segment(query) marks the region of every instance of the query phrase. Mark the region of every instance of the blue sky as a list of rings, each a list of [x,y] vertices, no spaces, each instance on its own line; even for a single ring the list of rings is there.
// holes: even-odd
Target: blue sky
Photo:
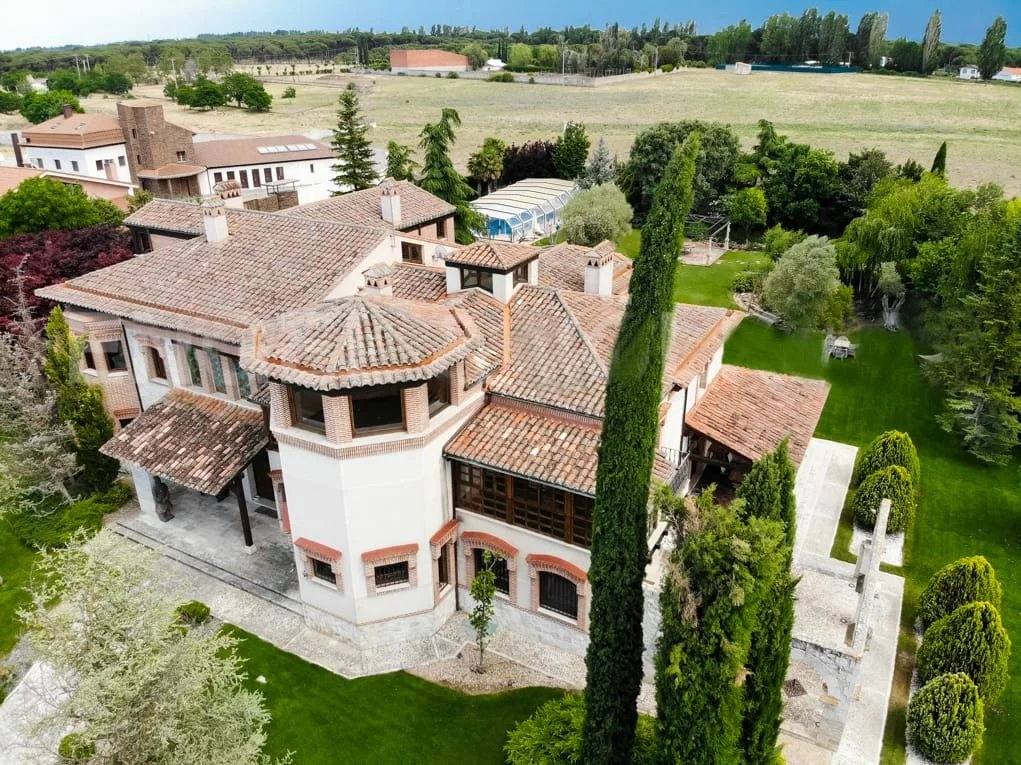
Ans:
[[[631,0],[627,2],[599,0],[517,0],[513,2],[481,2],[477,0],[376,0],[354,2],[347,0],[154,0],[39,0],[34,2],[8,0],[0,14],[0,48],[193,36],[197,33],[279,29],[340,29],[353,26],[390,30],[444,23],[490,28],[583,25],[601,26],[616,20],[628,26],[652,21],[656,16],[673,21],[695,20],[700,31],[711,31],[745,17],[756,26],[768,15],[777,12],[799,13],[812,3],[775,2],[771,0],[716,0],[712,2],[681,0]],[[1021,0],[970,0],[943,8],[943,40],[978,42],[995,16],[1003,15],[1008,21],[1008,44],[1021,46]],[[866,0],[838,0],[817,4],[821,11],[833,10],[848,14],[853,28],[863,11],[880,10],[890,13],[890,37],[906,36],[920,38],[928,14],[937,6],[932,0],[905,0],[885,3]]]

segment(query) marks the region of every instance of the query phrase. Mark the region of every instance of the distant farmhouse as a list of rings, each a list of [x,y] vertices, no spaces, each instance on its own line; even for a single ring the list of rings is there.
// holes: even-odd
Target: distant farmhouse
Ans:
[[[437,49],[416,50],[406,49],[390,49],[390,67],[392,72],[397,73],[465,72],[469,70],[470,66],[466,56],[459,54]]]

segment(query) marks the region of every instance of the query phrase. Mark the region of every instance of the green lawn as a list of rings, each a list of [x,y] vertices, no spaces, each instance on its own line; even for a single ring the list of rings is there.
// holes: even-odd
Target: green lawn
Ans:
[[[237,650],[245,658],[250,687],[264,693],[271,716],[266,752],[275,758],[293,750],[295,763],[357,762],[362,763],[504,763],[502,749],[507,731],[545,702],[563,692],[545,688],[528,688],[496,695],[468,696],[402,672],[348,680],[281,650],[249,634],[235,630],[244,639]],[[253,680],[260,675],[268,680],[264,685]]]
[[[736,307],[731,298],[731,285],[735,276],[740,272],[764,270],[769,258],[760,252],[746,251],[730,251],[712,266],[696,266],[679,264],[676,272],[674,294],[676,300],[689,303],[724,306],[732,308]]]
[[[27,594],[23,588],[28,580],[35,555],[34,551],[22,543],[7,523],[0,521],[0,576],[4,582],[0,586],[0,661],[10,652],[16,643],[20,632],[20,624],[16,616],[16,611],[27,602]]]
[[[960,450],[956,438],[939,429],[933,416],[939,407],[939,395],[921,375],[917,354],[922,351],[907,332],[891,333],[879,328],[863,329],[852,337],[860,346],[856,360],[824,362],[821,333],[811,332],[787,335],[752,319],[744,321],[726,345],[726,363],[827,379],[832,387],[815,435],[861,446],[883,430],[896,428],[910,433],[918,448],[922,466],[921,495],[917,518],[906,544],[906,583],[897,678],[886,731],[885,763],[903,763],[903,703],[912,663],[911,625],[919,592],[934,571],[960,556],[982,554],[991,560],[1004,586],[1003,618],[1018,647],[1021,643],[1021,480],[1017,461],[1007,467],[987,467]],[[987,708],[985,745],[975,763],[1017,763],[1021,745],[1021,649],[1015,649],[1011,662],[1011,684],[995,707]],[[851,529],[844,523],[833,551],[844,556]],[[694,299],[683,279],[694,267],[682,268],[680,299]]]

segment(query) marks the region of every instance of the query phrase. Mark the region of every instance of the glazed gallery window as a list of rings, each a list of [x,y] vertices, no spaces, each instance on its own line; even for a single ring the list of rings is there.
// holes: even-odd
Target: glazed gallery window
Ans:
[[[295,426],[318,432],[325,432],[325,419],[322,396],[320,392],[309,389],[290,387],[293,421]]]
[[[186,369],[188,378],[187,382],[190,386],[197,387],[202,387],[202,383],[200,367],[198,357],[198,349],[192,345],[187,345],[185,348]]]
[[[578,617],[578,608],[577,585],[573,582],[557,574],[550,572],[539,572],[539,604],[541,608],[575,619]]]
[[[394,385],[382,385],[352,391],[350,398],[352,413],[352,424],[356,435],[362,435],[403,429],[404,424],[403,400],[401,387]]]
[[[374,566],[374,582],[376,590],[388,587],[409,583],[410,579],[409,570],[409,563],[406,561],[396,563]]]
[[[208,357],[212,374],[212,380],[214,391],[225,395],[227,391],[224,366],[219,352],[211,349],[205,349]]]
[[[509,596],[510,575],[506,559],[493,554],[490,565],[495,577],[495,586],[498,591]],[[473,548],[473,555],[474,571],[477,573],[485,569],[484,555],[486,551],[482,548]]]
[[[492,293],[493,287],[493,273],[488,271],[475,268],[461,267],[460,271],[461,285],[464,290],[473,287],[477,287]]]
[[[108,371],[127,371],[127,363],[122,344],[118,339],[111,341],[103,341],[102,347]]]
[[[312,558],[312,572],[315,578],[328,582],[336,586],[336,574],[331,564],[322,560]]]

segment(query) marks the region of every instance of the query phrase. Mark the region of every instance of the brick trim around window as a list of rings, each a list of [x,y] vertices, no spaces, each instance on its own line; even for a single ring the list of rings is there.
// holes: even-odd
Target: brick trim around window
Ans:
[[[338,592],[343,592],[342,572],[339,564],[342,554],[339,550],[303,537],[294,540],[294,545],[302,552],[304,569],[303,573],[306,579],[313,579],[325,586],[329,586],[329,582],[314,575],[314,561],[318,560],[329,565],[335,577],[335,586]]]
[[[518,604],[516,572],[517,568],[518,549],[497,536],[484,532],[464,532],[461,536],[461,542],[463,553],[465,557],[465,577],[464,586],[469,588],[476,574],[474,562],[474,549],[480,549],[487,550],[493,554],[506,559],[509,577],[508,586],[508,597],[513,606]]]
[[[530,589],[530,599],[529,610],[536,613],[540,612],[539,574],[543,572],[554,573],[574,583],[577,587],[578,607],[577,627],[582,630],[587,630],[588,613],[586,600],[587,596],[587,574],[579,567],[563,559],[556,556],[542,554],[532,554],[527,556],[526,561],[529,569]]]
[[[418,583],[417,566],[417,556],[419,545],[414,543],[388,547],[364,552],[361,557],[363,563],[367,594],[370,598],[393,591],[416,588]],[[408,566],[408,582],[406,586],[392,586],[377,592],[375,584],[375,569],[379,566],[396,564],[406,562]]]
[[[445,561],[446,567],[446,577],[448,584],[453,584],[455,571],[454,558],[456,554],[455,544],[460,522],[453,517],[445,523],[430,539],[430,552],[432,564],[434,603],[438,602],[444,591],[441,587],[441,572],[440,567]],[[446,557],[444,562],[441,554],[446,547]]]

